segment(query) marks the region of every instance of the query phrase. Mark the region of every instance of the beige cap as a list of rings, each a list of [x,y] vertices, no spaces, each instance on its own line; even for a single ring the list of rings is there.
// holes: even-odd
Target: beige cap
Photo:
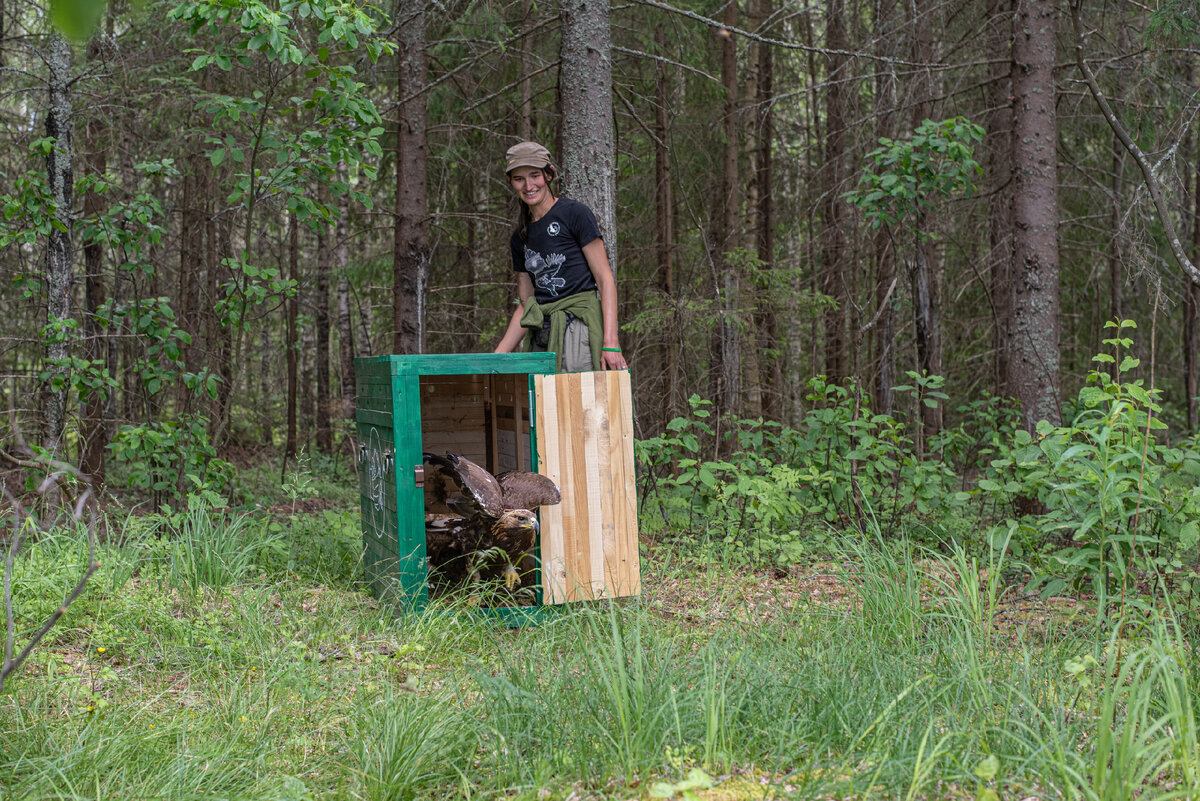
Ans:
[[[545,168],[552,164],[549,152],[546,148],[539,144],[526,141],[513,146],[506,151],[506,174],[517,168],[524,166],[540,168]]]

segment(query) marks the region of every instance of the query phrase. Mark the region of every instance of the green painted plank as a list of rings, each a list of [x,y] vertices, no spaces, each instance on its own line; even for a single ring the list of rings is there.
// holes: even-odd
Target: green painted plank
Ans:
[[[400,591],[422,609],[428,602],[428,570],[424,524],[424,492],[415,487],[413,467],[422,464],[422,449],[420,419],[420,393],[419,380],[416,375],[397,375],[393,380],[393,389],[395,463],[395,486],[398,563],[395,577]]]
[[[551,353],[508,353],[504,354],[480,353],[476,354],[429,354],[392,356],[391,368],[393,375],[509,374],[536,373],[554,372],[555,356]]]
[[[384,412],[360,407],[356,409],[355,418],[357,422],[376,426],[382,428],[392,428],[394,419],[392,414]]]

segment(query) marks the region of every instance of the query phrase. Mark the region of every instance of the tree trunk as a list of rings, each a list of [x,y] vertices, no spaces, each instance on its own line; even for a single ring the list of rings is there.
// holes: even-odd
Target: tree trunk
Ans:
[[[48,108],[45,123],[46,136],[54,140],[55,146],[45,157],[50,197],[56,205],[55,218],[63,230],[54,227],[49,234],[46,261],[47,323],[54,333],[47,338],[46,356],[50,375],[43,392],[43,446],[54,455],[63,457],[59,450],[65,426],[70,373],[64,363],[70,354],[66,328],[62,327],[71,315],[71,288],[73,277],[72,211],[73,191],[72,107],[70,93],[72,47],[64,37],[57,32],[50,35],[47,57]]]
[[[736,0],[732,0],[725,5],[723,22],[726,27],[722,41],[722,83],[724,88],[723,121],[724,125],[723,162],[718,198],[716,248],[712,258],[717,270],[716,287],[720,301],[720,323],[718,331],[720,339],[720,376],[718,406],[723,411],[738,413],[742,411],[740,324],[737,318],[740,305],[740,267],[727,256],[739,246],[739,214],[742,191],[739,185],[739,91],[737,65],[737,44],[732,31],[738,25],[738,6]]]
[[[1200,360],[1197,353],[1200,348],[1200,285],[1187,281],[1184,290],[1182,341],[1185,364],[1186,419],[1189,431],[1194,434],[1200,431],[1200,417],[1197,397],[1200,393]],[[1192,196],[1192,252],[1194,261],[1200,261],[1200,136],[1192,135],[1195,146],[1193,155],[1195,174]]]
[[[913,283],[913,301],[916,336],[918,371],[926,375],[942,375],[938,293],[939,254],[933,238],[916,237]],[[911,120],[914,129],[933,116],[934,78],[929,66],[935,63],[933,48],[933,10],[925,0],[910,0],[910,25],[912,32],[912,60],[917,65],[913,83],[914,101]],[[923,435],[917,449],[923,453],[923,442],[937,433],[942,427],[942,407],[925,404],[923,395],[920,400]],[[933,211],[927,208],[921,211],[917,224],[918,230],[931,232],[936,224]]]
[[[206,267],[204,254],[205,218],[204,200],[209,192],[205,183],[211,166],[201,152],[197,151],[188,156],[179,199],[180,208],[178,294],[176,305],[180,320],[193,336],[192,341],[181,345],[185,367],[190,372],[198,372],[205,364],[202,354],[203,330],[198,324],[201,319],[201,286]],[[194,400],[194,393],[180,383],[177,396],[179,409],[190,411]]]
[[[298,396],[298,409],[299,413],[297,442],[300,451],[311,446],[315,429],[316,411],[315,377],[316,347],[315,327],[309,322],[299,331],[298,368],[299,373]],[[315,316],[316,296],[314,282],[303,276],[300,285],[300,306],[310,320]]]
[[[265,324],[261,329],[259,389],[259,402],[258,415],[260,423],[260,441],[263,447],[273,452],[274,427],[273,412],[273,395],[276,386],[272,368],[275,352],[271,327]]]
[[[358,335],[355,341],[355,352],[357,357],[368,357],[375,354],[372,337],[374,313],[370,298],[359,295],[354,298],[358,313]]]
[[[212,331],[215,338],[214,346],[208,356],[215,361],[217,374],[219,378],[212,419],[210,423],[210,435],[213,446],[219,449],[224,447],[231,438],[231,418],[235,376],[233,372],[234,352],[234,328],[238,323],[215,319]],[[232,226],[228,217],[218,217],[210,230],[210,266],[222,281],[233,281],[233,276],[228,263],[235,251],[232,240]]]
[[[1112,138],[1112,176],[1110,208],[1110,230],[1111,234],[1108,265],[1110,292],[1109,319],[1124,319],[1123,285],[1121,243],[1120,232],[1124,210],[1123,196],[1123,168],[1126,152],[1115,133]]]
[[[609,4],[606,0],[564,0],[562,7],[562,35],[559,89],[561,93],[562,123],[562,141],[561,156],[564,191],[591,208],[597,218],[614,277],[618,271],[615,175],[615,139],[612,104],[612,75]]]
[[[521,39],[520,60],[520,94],[521,98],[519,128],[519,136],[524,141],[531,141],[534,137],[532,76],[533,34],[528,33]],[[532,0],[522,0],[522,26],[527,32],[531,22]]]
[[[664,365],[666,386],[664,416],[669,421],[682,411],[682,399],[680,389],[679,342],[681,322],[679,318],[676,291],[674,228],[674,213],[669,142],[671,135],[669,89],[669,73],[661,62],[655,62],[655,190],[657,283],[666,303],[671,307],[670,323],[664,327],[663,336]],[[668,45],[664,27],[660,22],[655,31],[656,50],[661,54],[667,52]]]
[[[775,268],[775,232],[773,152],[774,124],[773,114],[774,90],[774,64],[773,47],[759,42],[757,46],[757,75],[755,102],[757,120],[755,150],[755,182],[757,189],[756,228],[755,235],[757,256],[763,271],[772,272]],[[767,419],[778,420],[782,409],[780,394],[782,383],[782,371],[779,357],[767,355],[778,352],[775,290],[769,290],[756,305],[754,324],[757,339],[756,358],[761,383],[759,413]],[[757,0],[758,31],[768,33],[764,26],[772,17],[773,5],[772,0]]]
[[[839,383],[847,376],[848,354],[846,323],[848,301],[846,251],[846,205],[841,196],[845,189],[848,114],[849,96],[854,86],[850,73],[850,63],[845,53],[849,48],[845,27],[846,0],[830,0],[826,6],[826,34],[827,60],[826,125],[824,171],[825,198],[823,203],[821,291],[834,302],[824,311],[825,341],[825,373],[830,383]]]
[[[295,286],[295,290],[287,302],[287,313],[285,339],[286,362],[287,366],[286,431],[285,450],[283,462],[284,472],[290,460],[295,460],[297,453],[298,355],[297,325],[299,301],[299,287],[298,264],[299,260],[298,223],[296,216],[292,213],[288,215],[288,278]]]
[[[873,356],[872,382],[873,408],[881,414],[892,414],[892,387],[896,384],[895,337],[895,289],[897,280],[896,255],[890,232],[882,227],[875,232],[873,239],[875,268],[874,319],[867,322],[872,328],[870,332]],[[875,83],[875,139],[895,137],[895,114],[898,78],[894,66],[885,66],[885,59],[894,53],[888,49],[889,35],[896,16],[896,4],[894,0],[876,0],[876,51],[880,57]]]
[[[329,291],[332,251],[328,229],[323,226],[317,237],[316,275],[314,304],[316,399],[315,410],[316,442],[319,452],[328,455],[332,455],[332,439],[329,408],[331,393],[330,364],[330,334]]]
[[[99,237],[91,237],[84,243],[85,287],[86,313],[84,319],[84,358],[95,367],[107,367],[107,330],[98,323],[98,316],[107,294],[103,269],[103,244]],[[110,390],[106,387],[93,387],[82,400],[83,437],[80,470],[92,477],[93,487],[101,487],[105,482],[105,454],[109,439],[107,425],[104,414]],[[101,142],[106,125],[99,119],[93,118],[84,124],[84,149],[87,168],[90,174],[102,176],[106,170],[106,144]],[[93,190],[84,195],[84,218],[93,223],[102,213],[102,204],[99,194]],[[93,47],[89,47],[89,56],[94,55]]]
[[[1008,334],[1008,386],[1021,403],[1025,428],[1030,430],[1043,418],[1057,425],[1061,420],[1059,381],[1059,288],[1055,86],[1053,71],[1056,55],[1056,4],[1047,0],[1017,0],[1013,39],[1013,217],[1014,227],[1011,322]]]
[[[337,294],[341,402],[339,412],[340,418],[353,421],[354,417],[356,384],[354,363],[355,351],[353,324],[351,312],[350,287],[347,272],[349,265],[349,239],[348,222],[349,210],[348,195],[344,194],[339,199],[339,217],[336,229],[335,266],[338,275]],[[345,164],[338,167],[345,181]]]
[[[987,155],[989,237],[990,297],[992,318],[993,372],[993,392],[1000,397],[1011,394],[1008,384],[1008,327],[1011,321],[1012,284],[1011,280],[1013,231],[1012,202],[1012,159],[1013,155],[1011,85],[1012,20],[1012,0],[989,0],[988,9],[989,26],[987,31],[988,51],[991,55],[986,92],[987,106],[991,110],[987,116],[985,144]]]
[[[393,274],[394,306],[394,352],[400,354],[423,353],[425,348],[425,318],[430,256],[427,231],[426,94],[427,58],[425,37],[426,15],[424,0],[400,0],[398,34],[398,93],[399,101],[396,146],[396,180],[397,184]]]

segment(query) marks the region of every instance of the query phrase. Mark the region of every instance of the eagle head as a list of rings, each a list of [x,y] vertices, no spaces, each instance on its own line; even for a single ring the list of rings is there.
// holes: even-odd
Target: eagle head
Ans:
[[[516,562],[527,552],[533,548],[540,529],[536,513],[526,509],[510,509],[501,514],[496,520],[491,529],[495,544],[501,548],[508,554],[510,561]]]
[[[493,531],[498,534],[504,532],[531,532],[536,535],[540,528],[537,517],[532,511],[524,509],[510,509],[500,515],[493,526]]]

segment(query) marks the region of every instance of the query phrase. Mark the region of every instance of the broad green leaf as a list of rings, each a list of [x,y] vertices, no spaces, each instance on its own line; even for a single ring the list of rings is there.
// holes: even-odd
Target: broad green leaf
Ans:
[[[973,770],[974,775],[983,781],[991,781],[997,777],[999,770],[999,760],[997,756],[992,754],[981,761]]]
[[[69,38],[77,42],[83,42],[90,38],[99,23],[107,4],[104,0],[51,0],[51,18],[55,27]]]

